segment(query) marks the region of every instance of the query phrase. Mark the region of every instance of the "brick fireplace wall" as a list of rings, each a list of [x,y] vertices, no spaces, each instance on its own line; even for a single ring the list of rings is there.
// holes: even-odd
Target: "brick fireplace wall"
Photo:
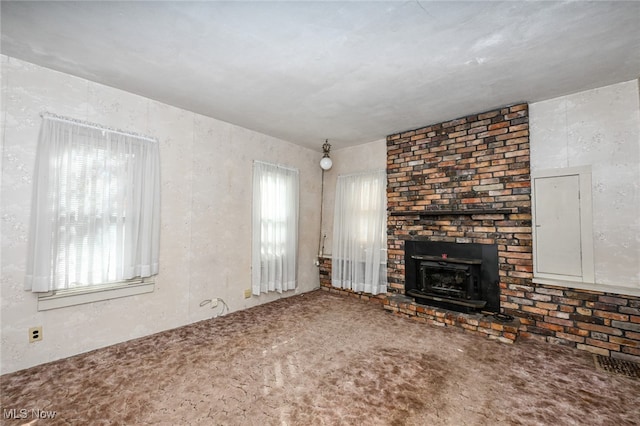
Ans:
[[[531,210],[528,123],[528,108],[525,103],[388,136],[387,140],[388,202],[388,264],[390,292],[404,293],[404,241],[409,239],[498,245],[501,301],[506,302],[510,287],[531,285],[532,272]]]
[[[517,335],[572,346],[595,353],[638,362],[640,358],[640,298],[537,284],[533,283],[528,104],[519,104],[387,136],[388,206],[388,270],[389,292],[384,308],[439,325],[452,325],[483,333],[501,340],[513,341]],[[500,311],[517,318],[517,324],[503,325],[462,314],[451,314],[438,309],[426,308],[401,296],[404,292],[404,242],[412,239],[465,243],[494,244],[498,246],[499,264]]]

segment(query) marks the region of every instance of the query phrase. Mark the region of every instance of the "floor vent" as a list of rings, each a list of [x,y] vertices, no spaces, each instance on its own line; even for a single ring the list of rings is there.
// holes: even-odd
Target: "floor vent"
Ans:
[[[594,355],[596,369],[603,371],[619,374],[634,378],[640,378],[640,364],[634,362],[622,360],[600,355]]]

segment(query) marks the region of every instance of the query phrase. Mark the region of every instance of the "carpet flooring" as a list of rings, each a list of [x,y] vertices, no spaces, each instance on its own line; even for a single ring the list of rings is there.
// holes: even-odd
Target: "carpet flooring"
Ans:
[[[592,355],[569,348],[529,340],[507,345],[458,330],[428,325],[392,315],[378,306],[319,290],[272,303],[3,376],[0,385],[4,424],[141,425],[631,425],[640,423],[640,380],[596,370]],[[38,410],[45,414],[56,411],[54,419],[37,419]]]

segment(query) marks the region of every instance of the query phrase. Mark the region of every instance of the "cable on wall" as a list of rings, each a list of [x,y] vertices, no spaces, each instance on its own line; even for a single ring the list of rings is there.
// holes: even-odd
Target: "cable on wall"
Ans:
[[[220,298],[214,298],[212,299],[206,299],[200,302],[199,306],[202,307],[206,306],[207,304],[211,304],[211,309],[220,308],[218,312],[214,313],[213,318],[217,317],[222,316],[230,311],[228,306],[224,300]]]

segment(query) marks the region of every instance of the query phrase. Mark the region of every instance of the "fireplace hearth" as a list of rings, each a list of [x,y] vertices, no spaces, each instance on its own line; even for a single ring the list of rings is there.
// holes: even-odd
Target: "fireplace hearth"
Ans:
[[[472,312],[481,310],[495,312],[499,312],[498,258],[496,245],[476,244],[471,243],[461,244],[456,243],[412,240],[405,242],[405,295],[412,297],[417,303],[441,307],[463,312]]]

